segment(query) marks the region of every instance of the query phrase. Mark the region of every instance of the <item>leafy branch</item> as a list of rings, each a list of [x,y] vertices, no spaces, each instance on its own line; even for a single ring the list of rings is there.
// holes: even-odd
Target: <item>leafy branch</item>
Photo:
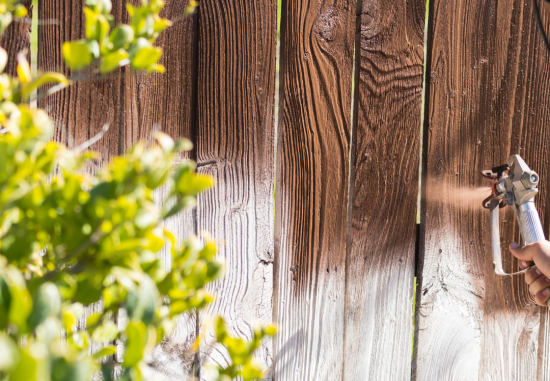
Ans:
[[[88,381],[94,373],[101,372],[104,379],[111,379],[112,366],[103,359],[117,352],[112,342],[124,342],[122,380],[142,380],[147,369],[145,354],[171,333],[180,314],[205,308],[213,299],[205,287],[223,274],[223,265],[216,257],[216,247],[212,242],[189,236],[183,243],[163,227],[163,219],[173,216],[195,203],[196,196],[215,185],[212,178],[196,173],[196,164],[190,160],[175,166],[175,158],[180,152],[192,149],[192,143],[184,139],[177,141],[158,131],[153,145],[139,143],[95,174],[86,174],[82,168],[96,155],[86,150],[102,137],[108,126],[98,135],[72,150],[51,140],[55,125],[44,110],[30,108],[27,103],[42,86],[53,85],[44,95],[50,94],[86,77],[80,74],[70,79],[56,72],[43,73],[33,78],[25,54],[19,54],[16,79],[3,72],[8,60],[7,52],[0,48],[0,354],[0,381]],[[172,24],[158,15],[165,4],[160,0],[143,0],[140,7],[128,6],[130,24],[114,25],[110,0],[87,0],[85,9],[86,39],[63,44],[62,53],[69,68],[103,75],[125,65],[147,72],[161,72],[165,69],[158,64],[163,51],[153,45],[159,34]],[[273,327],[255,326],[250,343],[231,336],[222,318],[217,318],[214,327],[217,342],[226,348],[233,362],[226,367],[213,366],[214,377],[221,381],[241,377],[245,380],[260,379],[265,371],[253,356],[263,339],[276,333]],[[0,33],[15,19],[25,17],[26,9],[13,0],[0,0]],[[77,329],[86,305],[100,302],[103,310],[88,317],[84,329]],[[152,195],[162,187],[169,188],[169,194],[162,208],[156,205]],[[128,315],[127,325],[116,325],[111,318],[122,309]],[[91,341],[106,345],[100,350],[90,355]],[[164,264],[159,258],[160,251],[169,252],[169,264]],[[188,14],[197,3],[191,2]]]

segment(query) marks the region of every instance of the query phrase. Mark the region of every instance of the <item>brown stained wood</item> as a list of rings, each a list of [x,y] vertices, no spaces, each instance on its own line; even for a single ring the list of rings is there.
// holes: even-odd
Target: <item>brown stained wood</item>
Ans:
[[[532,9],[532,2],[510,1],[507,7],[498,7],[495,12],[496,30],[494,49],[493,83],[492,126],[493,160],[505,161],[507,155],[520,154],[532,169],[546,176],[539,186],[540,193],[535,201],[542,221],[548,218],[548,187],[550,183],[548,159],[550,136],[548,125],[550,114],[548,107],[550,96],[547,92],[550,80],[547,74],[550,70],[549,57],[545,49]],[[498,279],[493,273],[491,260],[487,256],[485,282],[486,288],[480,369],[480,377],[506,380],[517,379],[535,379],[537,372],[537,350],[539,339],[539,322],[545,319],[539,315],[543,309],[533,305],[522,276],[511,279]],[[502,250],[506,255],[507,269],[518,269],[517,262],[508,251],[508,244],[514,240],[519,243],[519,229],[512,210],[507,210],[501,226]],[[545,347],[549,337],[544,335],[540,351]],[[548,235],[548,221],[544,229]]]
[[[26,0],[22,2],[28,10],[28,14],[23,20],[13,20],[4,33],[0,38],[0,47],[4,48],[8,55],[8,62],[4,72],[15,77],[17,76],[17,57],[18,53],[26,51],[26,56],[30,65],[31,60],[31,26],[33,6],[32,5],[32,0]]]
[[[349,153],[351,129],[350,119],[354,31],[356,22],[355,1],[343,0],[313,3],[301,0],[283,1],[281,31],[281,67],[280,108],[277,149],[277,190],[276,195],[274,317],[279,328],[274,347],[276,359],[274,381],[340,380],[343,372],[346,234]]]
[[[348,245],[346,294],[345,369],[344,380],[404,380],[410,377],[411,366],[413,293],[415,269],[416,222],[420,144],[425,4],[424,0],[363,1],[358,2],[358,23],[356,56],[358,72],[354,115],[357,115],[352,164],[355,174],[351,205],[352,214]]]
[[[63,142],[71,147],[80,144],[96,134],[106,122],[110,124],[109,132],[91,148],[102,155],[100,164],[112,157],[121,154],[139,140],[149,140],[153,126],[158,125],[160,130],[176,138],[184,137],[191,138],[193,117],[191,110],[196,93],[193,82],[195,64],[196,16],[179,21],[159,38],[156,44],[164,49],[162,62],[167,68],[167,74],[146,76],[133,74],[127,69],[116,71],[107,79],[91,82],[81,82],[43,101],[41,107],[45,108],[56,122],[56,140]],[[57,19],[59,24],[39,26],[39,70],[64,70],[60,47],[64,40],[75,40],[83,37],[84,22],[81,3],[47,0],[40,3],[39,19]],[[147,360],[154,375],[177,379],[184,379],[193,373],[194,354],[190,350],[195,340],[197,323],[194,313],[181,317],[174,334],[148,356]],[[193,211],[187,211],[166,221],[165,225],[181,241],[196,231]],[[187,1],[169,1],[162,15],[171,19],[182,18]],[[128,16],[123,1],[113,1],[113,13],[117,22],[128,22]],[[161,205],[166,197],[167,188],[157,190],[156,198]],[[169,268],[170,264],[167,248],[160,254]],[[189,158],[188,153],[181,158]]]
[[[218,256],[225,260],[226,267],[225,276],[209,289],[217,297],[208,310],[208,315],[221,314],[226,320],[232,334],[251,340],[253,320],[258,319],[266,324],[272,322],[273,244],[273,214],[274,134],[273,122],[275,77],[276,23],[276,0],[239,1],[233,0],[205,0],[200,3],[199,20],[197,125],[195,144],[199,172],[213,176],[217,182],[215,188],[199,197],[197,208],[197,232],[207,231],[213,237],[220,240]],[[228,358],[220,347],[211,348],[212,336],[207,332],[201,350],[201,362],[210,361],[226,365]],[[271,365],[273,355],[271,340],[266,340],[258,355],[259,360],[267,366]],[[201,328],[207,319],[202,315]],[[207,377],[202,371],[201,378]]]
[[[189,0],[168,0],[160,16],[174,21],[173,25],[159,36],[154,45],[163,48],[163,54],[160,62],[167,70],[162,74],[146,74],[133,72],[128,68],[124,68],[123,90],[122,99],[124,111],[123,118],[123,143],[125,151],[140,140],[150,141],[154,130],[158,129],[175,139],[186,138],[193,140],[196,117],[196,68],[198,36],[198,15],[183,17]],[[194,312],[180,316],[175,330],[163,344],[155,348],[148,361],[154,371],[154,375],[171,379],[185,379],[190,376],[197,375],[194,371],[195,353],[191,350],[196,338],[198,323]],[[189,236],[196,233],[196,211],[187,210],[165,221],[165,227],[174,234],[180,244]],[[156,192],[155,199],[159,205],[163,205],[168,195],[168,189],[164,187]],[[168,269],[171,265],[171,257],[168,246],[160,254]],[[193,158],[193,152],[184,152],[178,160]],[[141,1],[131,0],[132,5],[139,6]],[[124,22],[130,22],[126,12]]]
[[[520,154],[533,169],[544,175],[549,173],[547,157],[549,133],[545,123],[548,119],[548,58],[534,20],[530,2],[511,0],[497,3],[464,0],[455,2],[437,1],[430,4],[430,27],[428,39],[428,84],[424,148],[425,154],[420,270],[421,274],[418,290],[413,378],[417,380],[506,380],[535,379],[537,375],[537,351],[539,336],[540,309],[532,305],[522,277],[498,278],[494,273],[490,252],[488,212],[479,206],[486,193],[474,190],[488,184],[478,175],[481,170],[505,162],[510,154]],[[517,224],[511,210],[502,211],[501,236],[505,270],[512,271],[518,268],[507,248],[508,243],[518,236]],[[536,202],[543,222],[546,218],[548,179],[541,182]]]
[[[54,121],[56,126],[54,139],[71,147],[76,147],[99,133],[105,124],[109,124],[109,130],[98,143],[90,148],[101,155],[99,163],[104,163],[114,156],[122,153],[123,145],[121,131],[121,98],[122,82],[120,70],[112,73],[109,78],[95,81],[81,81],[40,101],[38,106],[45,109]],[[82,11],[83,1],[61,0],[41,0],[39,4],[39,20],[57,20],[55,24],[49,22],[38,27],[38,71],[61,71],[71,78],[91,77],[83,73],[71,73],[64,66],[61,52],[62,42],[84,38],[85,34],[84,15]],[[113,0],[112,13],[115,17],[116,22],[120,23],[126,11],[122,0]]]
[[[139,140],[150,140],[152,131],[156,126],[161,131],[171,136],[175,139],[184,137],[193,140],[196,117],[195,113],[197,93],[196,86],[197,76],[196,72],[198,35],[198,13],[184,18],[184,12],[190,0],[168,0],[160,16],[174,21],[173,25],[159,36],[154,45],[163,48],[163,55],[160,62],[166,69],[166,73],[145,75],[134,73],[124,79],[124,147],[128,148]],[[139,5],[142,1],[132,0],[133,5]],[[185,154],[184,158],[189,158],[190,154]]]

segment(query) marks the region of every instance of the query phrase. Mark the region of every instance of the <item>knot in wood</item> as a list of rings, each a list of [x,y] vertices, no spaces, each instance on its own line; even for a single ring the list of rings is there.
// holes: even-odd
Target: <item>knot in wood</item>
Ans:
[[[361,14],[361,36],[364,38],[369,39],[375,36],[378,32],[378,19],[380,8],[379,2],[374,0],[364,0],[362,5]]]
[[[330,7],[318,17],[314,25],[314,32],[320,37],[322,41],[333,41],[336,36],[336,27],[339,22],[340,17],[337,11],[334,7]]]

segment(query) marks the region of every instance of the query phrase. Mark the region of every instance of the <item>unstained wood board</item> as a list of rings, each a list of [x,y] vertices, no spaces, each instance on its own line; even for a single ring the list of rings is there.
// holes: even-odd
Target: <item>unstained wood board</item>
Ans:
[[[339,0],[328,2],[310,2],[302,0],[287,0],[282,2],[280,73],[281,82],[277,150],[276,211],[275,234],[274,319],[279,328],[274,347],[276,360],[273,379],[279,381],[328,381],[341,379],[343,371],[344,335],[346,228],[351,130],[351,104],[354,34],[356,2],[352,0]]]

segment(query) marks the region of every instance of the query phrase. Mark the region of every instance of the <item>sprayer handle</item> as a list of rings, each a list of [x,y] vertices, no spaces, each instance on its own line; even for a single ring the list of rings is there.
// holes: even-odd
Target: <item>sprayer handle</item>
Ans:
[[[538,213],[535,208],[533,202],[521,205],[517,210],[520,227],[525,244],[533,243],[545,239]],[[491,222],[490,227],[492,256],[496,274],[502,276],[510,276],[524,273],[532,267],[513,273],[509,274],[503,271],[500,244],[499,199],[492,199],[490,203],[490,218]],[[533,204],[528,206],[522,207],[527,204]]]
[[[525,245],[537,242],[545,239],[543,230],[537,210],[536,210],[534,202],[527,202],[517,207],[518,219],[520,228]]]

